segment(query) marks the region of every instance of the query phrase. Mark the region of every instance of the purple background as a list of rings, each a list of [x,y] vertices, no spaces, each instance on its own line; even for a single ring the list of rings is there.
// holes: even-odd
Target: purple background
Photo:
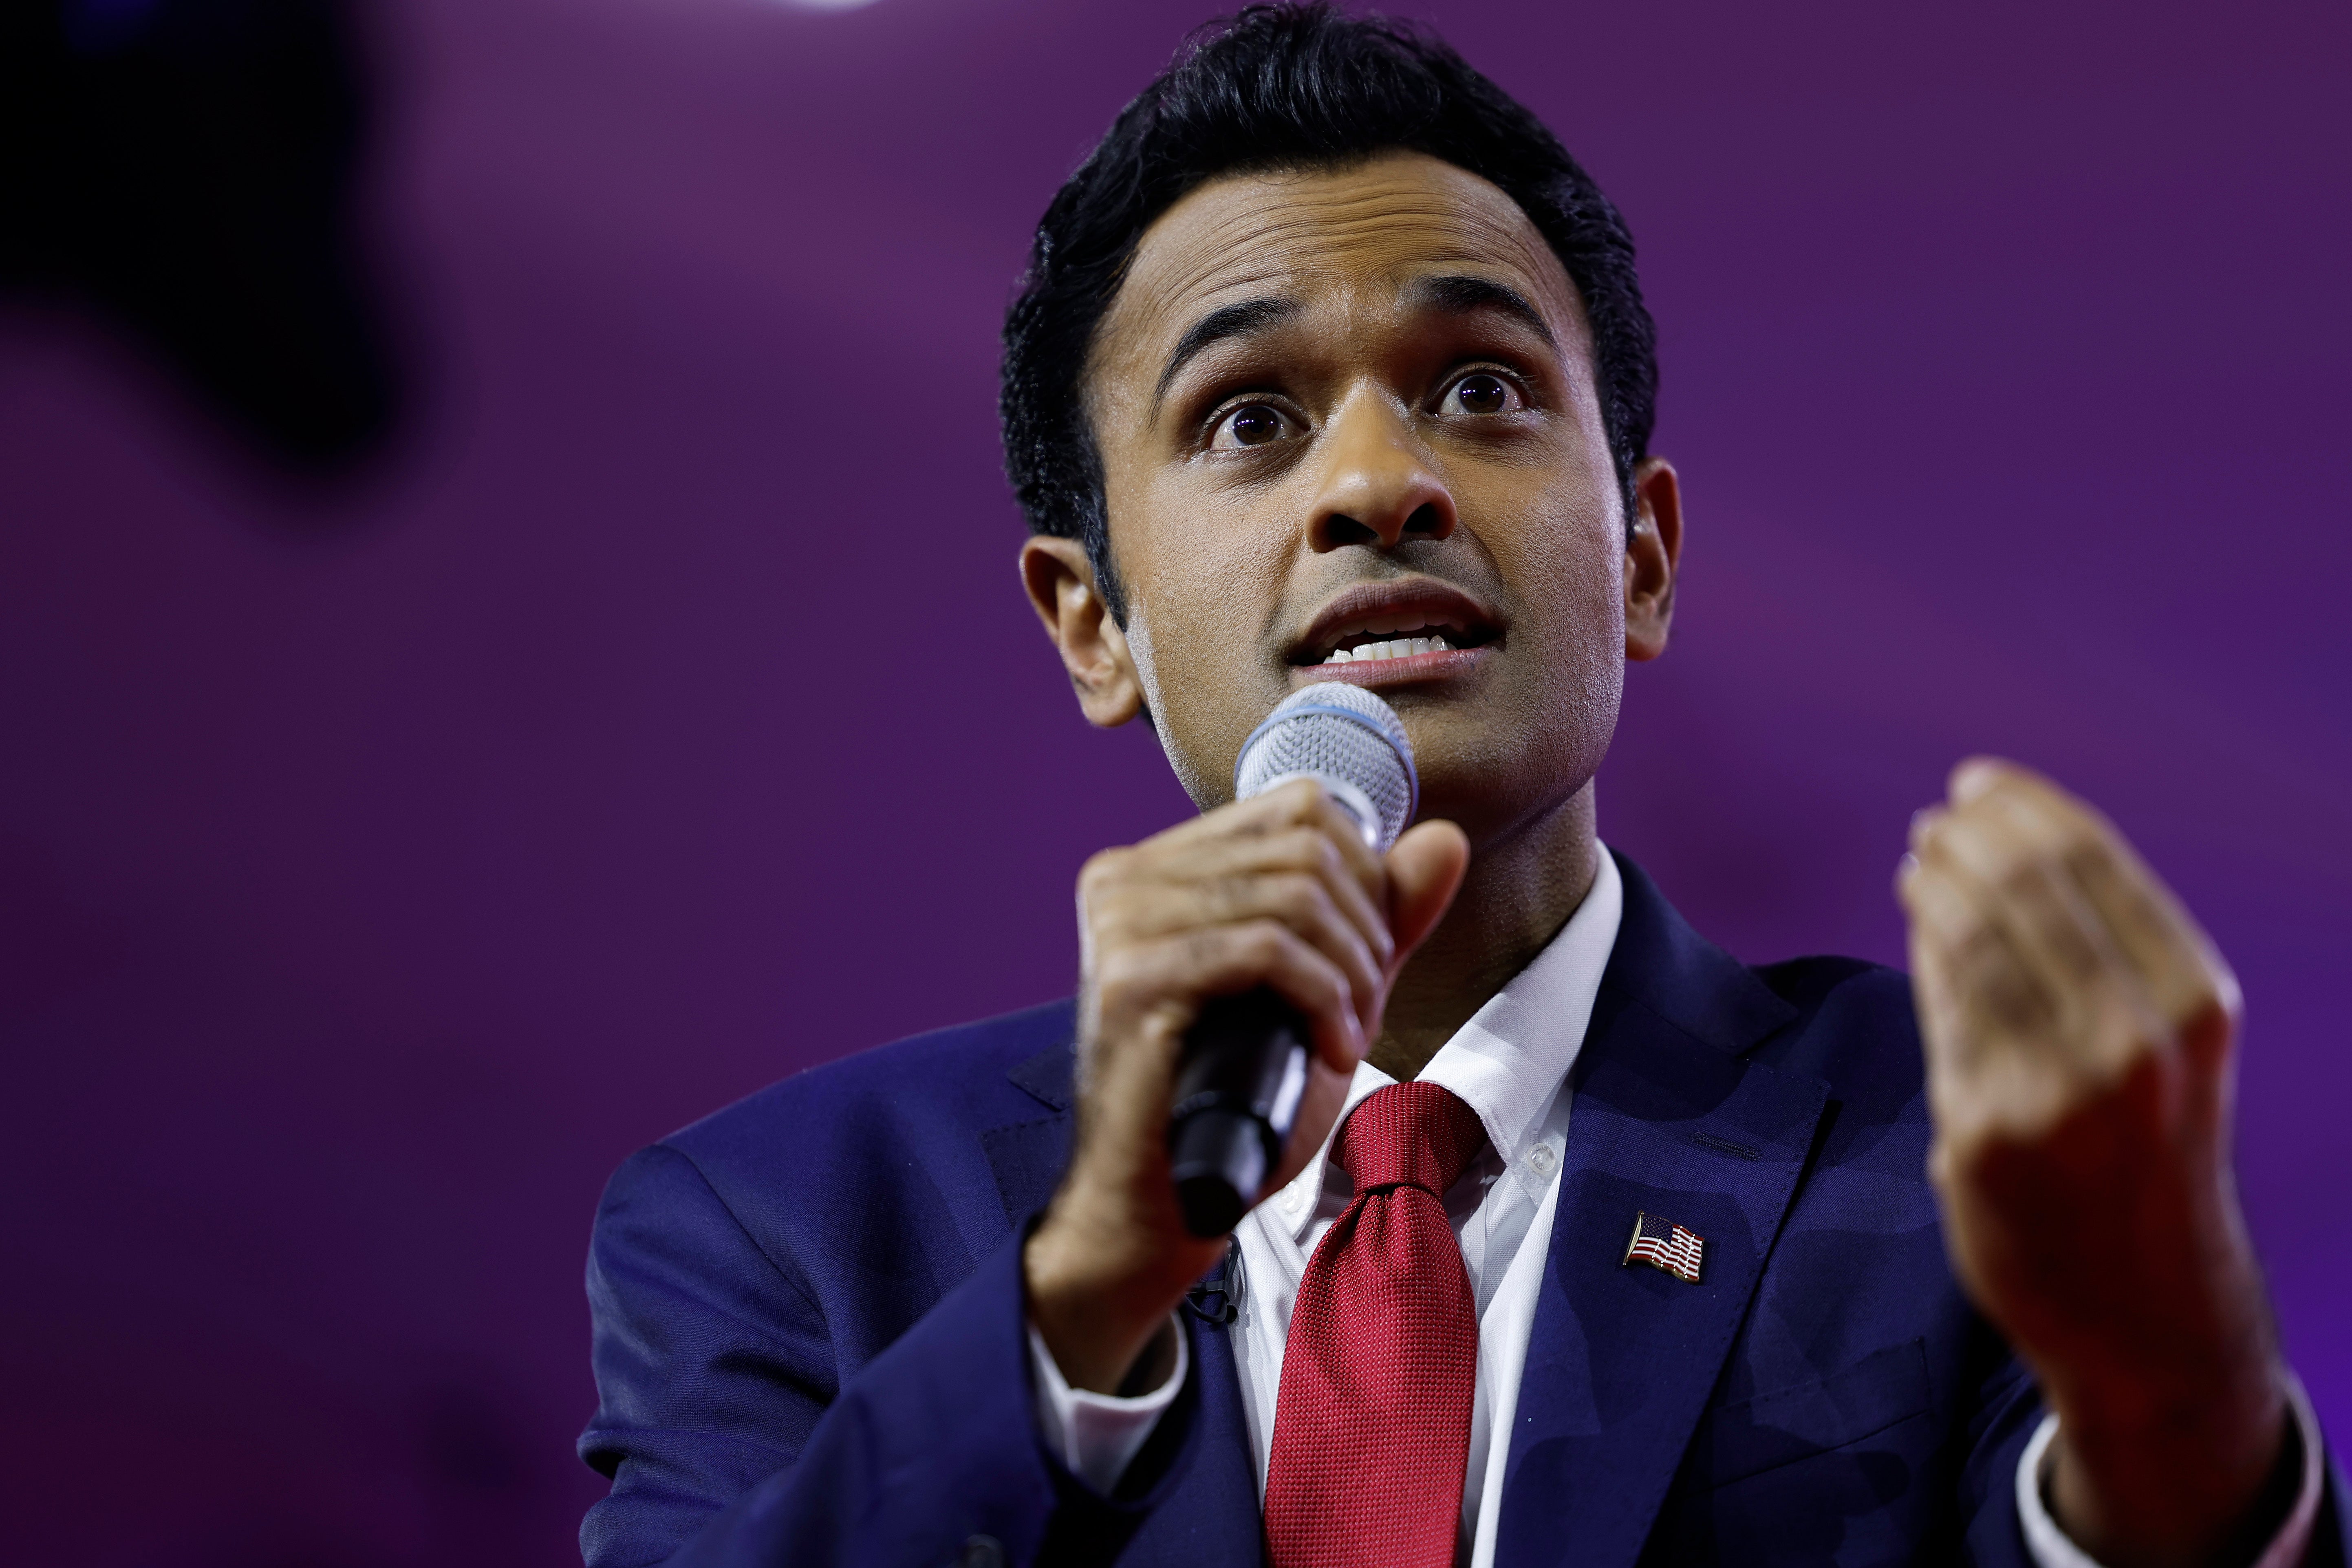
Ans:
[[[1069,883],[1083,857],[1187,810],[1147,734],[1087,731],[1019,596],[992,417],[995,326],[1031,223],[1059,177],[1200,12],[1128,0],[891,0],[840,16],[730,0],[415,0],[370,16],[390,94],[375,202],[436,392],[409,445],[362,492],[321,506],[261,482],[102,328],[17,307],[0,317],[0,1279],[1,1473],[12,1559],[95,1564],[561,1564],[593,1481],[567,1451],[591,1405],[579,1272],[600,1183],[629,1149],[784,1073],[901,1034],[1058,994],[1073,975]],[[2352,638],[2343,621],[2352,242],[2352,16],[2340,5],[1638,6],[1477,2],[1432,10],[1463,49],[1553,122],[1630,215],[1664,339],[1660,448],[1681,463],[1692,513],[1681,636],[1664,664],[1637,670],[1601,795],[1604,835],[1643,859],[1698,925],[1750,960],[1825,949],[1899,957],[1888,879],[1907,814],[1971,748],[2027,757],[2107,806],[2212,928],[2250,994],[2240,1169],[2293,1353],[2328,1415],[2352,1423],[2343,956],[2352,937]]]

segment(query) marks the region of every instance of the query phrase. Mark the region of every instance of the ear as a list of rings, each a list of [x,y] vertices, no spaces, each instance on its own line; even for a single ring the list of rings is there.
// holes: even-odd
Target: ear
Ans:
[[[1126,638],[1099,595],[1090,562],[1078,541],[1034,535],[1024,542],[1020,552],[1020,569],[1024,589],[1043,626],[1058,650],[1085,717],[1093,724],[1108,729],[1129,721],[1143,710],[1141,688]]]
[[[1653,457],[1640,463],[1633,479],[1634,515],[1629,519],[1624,567],[1625,657],[1632,661],[1654,659],[1665,650],[1672,618],[1684,531],[1677,475],[1670,463]]]

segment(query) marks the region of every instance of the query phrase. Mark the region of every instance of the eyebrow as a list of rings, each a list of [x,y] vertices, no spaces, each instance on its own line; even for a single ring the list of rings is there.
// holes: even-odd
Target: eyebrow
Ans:
[[[1221,307],[1197,321],[1180,339],[1165,364],[1154,390],[1155,406],[1164,396],[1168,389],[1185,363],[1220,341],[1251,334],[1296,315],[1300,308],[1296,300],[1278,298],[1261,298]]]
[[[1444,275],[1417,279],[1407,291],[1410,301],[1453,314],[1466,315],[1492,310],[1516,320],[1537,333],[1548,346],[1557,350],[1558,344],[1554,332],[1537,308],[1522,294],[1507,285],[1486,278],[1468,275]]]
[[[1547,345],[1558,349],[1557,338],[1538,310],[1522,294],[1504,283],[1472,275],[1443,275],[1417,279],[1408,290],[1407,299],[1416,305],[1462,316],[1493,310],[1516,320],[1538,334]],[[1153,401],[1156,407],[1185,364],[1218,342],[1251,334],[1296,316],[1302,308],[1296,300],[1268,297],[1229,304],[1208,313],[1186,331],[1171,353],[1155,384]]]

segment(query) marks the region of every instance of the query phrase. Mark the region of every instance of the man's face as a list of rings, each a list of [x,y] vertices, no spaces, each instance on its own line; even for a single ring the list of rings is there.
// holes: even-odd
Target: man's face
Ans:
[[[1663,639],[1673,540],[1666,541],[1664,588],[1642,596],[1596,395],[1588,329],[1574,285],[1525,214],[1491,183],[1424,155],[1393,153],[1344,170],[1229,176],[1195,190],[1149,229],[1099,333],[1085,384],[1105,472],[1112,554],[1128,600],[1124,633],[1104,622],[1093,675],[1070,662],[1091,718],[1125,718],[1122,689],[1146,701],[1178,773],[1203,808],[1227,799],[1239,745],[1278,700],[1300,686],[1332,679],[1370,686],[1399,709],[1415,745],[1426,813],[1457,820],[1478,844],[1511,832],[1585,787],[1615,726],[1632,599],[1638,655]],[[1661,489],[1655,471],[1643,482],[1644,511]],[[1042,611],[1052,595],[1030,568]]]

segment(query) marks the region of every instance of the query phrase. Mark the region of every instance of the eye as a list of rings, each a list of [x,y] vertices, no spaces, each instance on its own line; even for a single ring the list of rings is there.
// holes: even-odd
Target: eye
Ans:
[[[1253,403],[1234,409],[1219,422],[1212,440],[1213,447],[1224,448],[1259,447],[1278,439],[1286,433],[1288,422],[1279,411],[1265,404]]]
[[[1465,377],[1452,388],[1452,397],[1465,412],[1479,416],[1509,412],[1514,400],[1513,389],[1501,378],[1491,374],[1478,373]]]

